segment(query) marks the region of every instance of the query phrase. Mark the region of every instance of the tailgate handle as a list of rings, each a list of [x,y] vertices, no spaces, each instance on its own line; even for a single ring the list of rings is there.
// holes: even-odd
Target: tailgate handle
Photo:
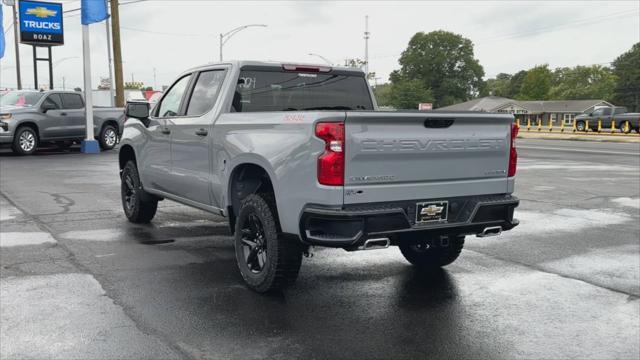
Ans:
[[[427,118],[424,122],[424,126],[427,128],[447,128],[451,126],[454,122],[454,119],[450,118]]]

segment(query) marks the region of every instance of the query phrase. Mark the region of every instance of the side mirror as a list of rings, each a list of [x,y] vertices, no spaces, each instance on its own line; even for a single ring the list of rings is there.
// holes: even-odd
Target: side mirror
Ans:
[[[56,108],[55,104],[48,102],[44,102],[41,106],[42,111],[45,113],[50,110],[55,110]]]
[[[144,120],[148,118],[150,114],[150,106],[148,102],[127,102],[125,110],[125,115],[128,119],[129,117],[134,118],[141,120]]]

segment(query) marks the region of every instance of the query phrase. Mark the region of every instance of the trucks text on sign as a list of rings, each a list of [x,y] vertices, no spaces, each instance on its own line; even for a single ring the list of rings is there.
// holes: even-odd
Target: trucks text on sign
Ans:
[[[63,20],[63,13],[62,4],[36,1],[19,0],[20,42],[27,44],[49,46],[64,45]]]

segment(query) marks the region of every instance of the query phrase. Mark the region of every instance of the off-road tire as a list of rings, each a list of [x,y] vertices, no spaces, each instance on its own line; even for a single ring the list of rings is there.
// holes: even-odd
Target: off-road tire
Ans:
[[[431,242],[427,241],[403,241],[399,243],[399,247],[402,254],[411,264],[421,269],[436,269],[450,264],[456,260],[462,251],[464,244],[465,236],[449,236],[448,245],[443,246],[439,243],[434,246],[425,246]]]
[[[112,125],[104,125],[102,128],[98,139],[101,149],[106,150],[111,150],[116,146],[117,142],[118,133],[116,128]]]
[[[128,161],[123,170],[121,176],[121,194],[123,209],[128,220],[134,223],[149,223],[155,215],[157,210],[158,199],[144,191],[142,187],[136,165],[133,161]]]
[[[237,264],[241,274],[248,287],[257,292],[263,293],[284,288],[294,283],[297,278],[301,264],[302,254],[302,244],[298,239],[282,236],[278,222],[278,216],[273,194],[267,193],[251,194],[243,199],[235,225],[235,251]],[[266,244],[263,251],[266,252],[262,268],[257,273],[250,268],[249,260],[245,251],[247,247],[243,241],[243,236],[247,238],[247,230],[250,215],[258,219],[262,230],[262,236],[260,241]]]
[[[620,132],[624,134],[628,134],[632,132],[633,130],[633,129],[630,123],[627,131],[625,131],[625,128],[627,123],[628,122],[624,121],[620,123],[618,127]]]
[[[36,150],[38,146],[38,136],[35,130],[28,126],[21,126],[15,131],[13,140],[12,147],[13,152],[19,155],[29,155],[33,154]],[[22,143],[30,138],[28,148],[26,147],[28,143]]]

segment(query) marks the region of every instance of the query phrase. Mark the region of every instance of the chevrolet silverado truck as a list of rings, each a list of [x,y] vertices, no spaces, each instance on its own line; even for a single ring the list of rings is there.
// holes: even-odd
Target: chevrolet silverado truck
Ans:
[[[519,223],[512,215],[520,200],[513,196],[517,157],[514,142],[517,130],[512,115],[468,112],[376,111],[376,102],[362,71],[357,69],[242,61],[195,67],[180,75],[150,113],[148,103],[127,103],[125,127],[119,153],[122,203],[126,217],[133,223],[150,223],[156,212],[159,200],[167,199],[227,217],[234,239],[236,260],[242,276],[250,288],[259,292],[285,287],[297,278],[303,255],[308,255],[311,246],[366,250],[397,246],[410,263],[422,269],[434,269],[451,263],[460,255],[466,235],[492,236],[511,229]]]
[[[600,119],[600,125],[603,130],[611,129],[613,122],[616,129],[617,129],[624,133],[630,133],[632,130],[639,131],[640,121],[640,113],[629,113],[626,107],[615,106],[617,107],[599,107],[592,112],[579,115],[575,117],[576,125],[576,129],[579,131],[589,131],[587,130],[598,131],[598,122]]]
[[[34,153],[39,146],[50,143],[62,148],[66,148],[84,139],[86,135],[86,121],[83,96],[79,93],[68,91],[10,91],[0,98],[0,146],[10,146],[14,153],[21,155],[29,155]],[[124,125],[124,108],[94,107],[94,133],[102,149],[109,150],[114,148],[119,137],[122,133]]]

